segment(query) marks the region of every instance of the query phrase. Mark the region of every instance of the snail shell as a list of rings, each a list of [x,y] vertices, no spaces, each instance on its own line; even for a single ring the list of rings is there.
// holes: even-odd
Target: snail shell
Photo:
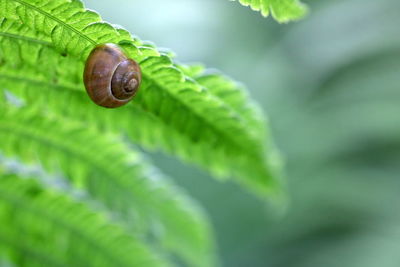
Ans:
[[[103,44],[95,47],[90,54],[86,62],[84,73],[84,82],[86,90],[91,99],[98,105],[109,108],[113,108],[121,106],[125,104],[131,100],[137,92],[141,82],[141,71],[139,65],[133,60],[128,58],[118,46],[114,44]]]

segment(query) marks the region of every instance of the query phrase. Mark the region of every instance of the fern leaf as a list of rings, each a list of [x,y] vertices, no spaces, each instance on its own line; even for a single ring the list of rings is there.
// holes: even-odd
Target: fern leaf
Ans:
[[[152,236],[169,250],[175,253],[194,266],[210,266],[214,260],[212,239],[210,233],[210,228],[203,213],[195,203],[173,186],[160,174],[145,164],[139,154],[129,148],[115,136],[95,131],[80,124],[61,117],[50,119],[40,116],[29,107],[29,111],[25,108],[12,109],[8,108],[0,118],[0,148],[8,157],[19,156],[23,162],[41,164],[51,173],[62,171],[75,187],[84,189],[92,196],[114,212],[121,221],[125,222],[126,227],[135,233],[146,233],[145,240]]]
[[[271,13],[276,20],[281,23],[286,23],[290,21],[299,19],[303,17],[307,12],[307,7],[298,0],[238,0],[241,4],[245,6],[249,6],[256,11],[260,11],[263,16],[266,17]],[[230,1],[236,1],[232,0]]]
[[[143,73],[143,85],[137,99],[125,109],[134,110],[147,114],[147,133],[158,131],[162,138],[151,137],[146,141],[136,139],[135,141],[155,148],[159,148],[201,165],[225,177],[234,175],[244,184],[263,197],[277,192],[279,184],[276,179],[276,173],[270,158],[275,157],[273,148],[265,140],[265,136],[247,123],[246,114],[256,114],[257,112],[240,113],[241,108],[233,108],[231,104],[194,80],[183,73],[168,55],[161,54],[151,45],[145,44],[136,38],[132,39],[125,30],[113,28],[110,24],[102,22],[99,16],[92,12],[84,9],[81,4],[64,0],[46,1],[1,0],[3,7],[1,15],[19,20],[51,39],[51,43],[58,52],[77,60],[85,59],[90,50],[98,43],[110,42],[119,43],[130,55],[140,63]],[[126,125],[128,134],[136,136],[137,122],[133,125]],[[77,61],[75,70],[82,70],[82,64]],[[68,7],[68,12],[61,11]],[[83,103],[85,108],[90,105]],[[78,87],[82,90],[81,82]]]
[[[9,256],[12,261],[20,266],[169,266],[159,256],[152,254],[148,248],[134,236],[128,233],[117,224],[113,223],[108,214],[99,210],[93,210],[81,202],[76,201],[63,193],[52,190],[47,190],[34,180],[8,173],[0,172],[0,219],[2,223],[0,230],[0,252]]]

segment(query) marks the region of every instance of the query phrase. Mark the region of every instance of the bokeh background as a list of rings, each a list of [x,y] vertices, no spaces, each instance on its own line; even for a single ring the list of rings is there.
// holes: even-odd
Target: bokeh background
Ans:
[[[201,62],[221,70],[248,87],[253,98],[259,102],[269,117],[270,127],[285,162],[285,175],[288,182],[291,203],[284,215],[271,209],[233,183],[213,180],[205,172],[161,154],[149,155],[163,171],[171,176],[204,206],[211,218],[219,248],[218,252],[223,266],[332,267],[400,267],[400,2],[396,0],[347,0],[303,1],[310,6],[310,14],[303,21],[281,25],[233,2],[225,0],[152,0],[143,1],[121,0],[105,1],[85,0],[87,7],[100,12],[105,20],[123,26],[143,39],[154,41],[159,47],[167,47],[177,53],[177,60],[181,62]]]

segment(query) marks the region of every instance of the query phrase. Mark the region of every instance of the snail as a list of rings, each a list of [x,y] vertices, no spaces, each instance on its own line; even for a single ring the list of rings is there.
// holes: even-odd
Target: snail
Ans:
[[[133,60],[127,57],[121,49],[115,44],[108,43],[96,46],[91,52],[86,62],[84,72],[84,82],[86,90],[91,99],[98,105],[109,108],[115,108],[124,105],[132,99],[138,90],[141,82],[141,71],[139,65]]]

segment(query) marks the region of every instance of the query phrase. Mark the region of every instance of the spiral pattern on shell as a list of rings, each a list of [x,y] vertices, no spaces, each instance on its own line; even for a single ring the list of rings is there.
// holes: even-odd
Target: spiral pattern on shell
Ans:
[[[109,108],[114,108],[124,105],[132,99],[138,90],[141,82],[141,71],[139,65],[133,60],[128,58],[120,48],[114,44],[103,44],[95,47],[90,54],[86,62],[84,72],[84,82],[86,90],[90,98],[98,105]]]

